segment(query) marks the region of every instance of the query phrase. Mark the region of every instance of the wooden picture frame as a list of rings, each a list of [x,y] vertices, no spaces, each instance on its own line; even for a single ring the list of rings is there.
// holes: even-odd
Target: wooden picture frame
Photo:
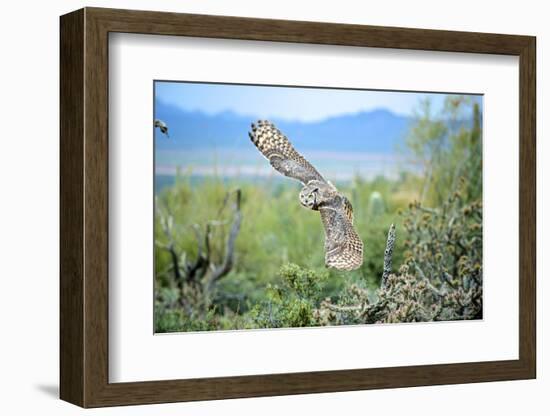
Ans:
[[[61,207],[60,280],[60,395],[62,399],[83,407],[92,407],[344,391],[536,378],[536,274],[536,232],[535,65],[536,41],[534,37],[522,36],[307,22],[92,8],[86,8],[62,16],[60,22],[61,107],[60,202]],[[305,43],[509,55],[518,56],[520,69],[519,114],[520,124],[519,237],[519,360],[514,360],[280,374],[122,383],[109,383],[108,374],[108,173],[108,36],[110,32]]]

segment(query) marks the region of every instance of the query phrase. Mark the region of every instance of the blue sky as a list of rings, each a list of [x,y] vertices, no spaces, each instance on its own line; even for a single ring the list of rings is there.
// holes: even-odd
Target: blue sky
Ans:
[[[187,111],[199,111],[212,115],[228,111],[253,118],[296,120],[305,122],[322,120],[328,117],[377,109],[386,109],[400,115],[411,115],[421,99],[430,97],[435,115],[442,107],[446,94],[434,94],[384,91],[279,87],[223,84],[209,84],[174,82],[162,82],[156,81],[156,99],[168,104],[173,104]]]

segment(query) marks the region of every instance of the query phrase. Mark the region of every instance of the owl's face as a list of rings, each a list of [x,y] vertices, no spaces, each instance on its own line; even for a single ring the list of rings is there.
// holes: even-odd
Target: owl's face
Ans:
[[[313,180],[304,186],[300,192],[299,197],[300,203],[305,207],[314,210],[318,210],[320,205],[326,198],[326,191],[327,185],[319,181]]]
[[[315,210],[318,208],[318,195],[319,189],[316,187],[305,186],[300,192],[299,196],[300,202],[304,207]]]

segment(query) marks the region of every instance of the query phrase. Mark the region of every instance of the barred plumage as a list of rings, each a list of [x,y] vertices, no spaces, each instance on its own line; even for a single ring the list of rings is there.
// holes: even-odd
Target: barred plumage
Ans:
[[[296,151],[286,136],[279,131],[271,122],[259,120],[256,124],[252,123],[252,130],[249,134],[250,138],[257,148],[269,161],[276,170],[284,175],[301,181],[304,185],[299,195],[300,203],[307,208],[320,212],[325,231],[325,266],[343,270],[353,270],[359,268],[363,261],[363,243],[353,227],[353,209],[349,200],[344,196],[329,182],[302,156]]]
[[[278,171],[284,175],[301,181],[304,185],[313,180],[318,180],[326,182],[316,169],[304,158],[296,151],[290,142],[271,122],[260,120],[255,124],[250,125],[252,129],[249,133],[249,137],[259,150],[269,161],[272,166]]]

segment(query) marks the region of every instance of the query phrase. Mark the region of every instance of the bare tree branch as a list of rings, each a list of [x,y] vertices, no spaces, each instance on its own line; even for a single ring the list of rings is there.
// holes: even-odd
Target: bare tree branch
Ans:
[[[198,270],[202,268],[204,269],[208,262],[208,260],[205,256],[203,252],[203,241],[200,232],[199,225],[195,224],[192,227],[197,240],[197,256],[194,262],[192,263],[187,262],[185,267],[186,271],[186,280],[189,282],[193,282],[195,279]]]
[[[234,257],[235,241],[239,232],[242,219],[242,214],[240,209],[241,197],[241,192],[239,188],[234,192],[236,193],[234,209],[234,218],[226,245],[224,259],[221,265],[215,268],[209,283],[212,284],[227,274],[231,269],[233,265]]]
[[[235,242],[239,232],[242,220],[241,205],[241,192],[238,188],[236,191],[227,193],[218,212],[218,218],[206,222],[203,233],[199,224],[194,224],[192,228],[197,242],[197,256],[192,262],[184,251],[179,257],[175,241],[174,230],[174,219],[170,211],[170,207],[166,206],[162,210],[157,204],[157,212],[160,225],[167,242],[155,241],[156,245],[168,251],[171,259],[171,267],[165,272],[172,272],[175,284],[179,292],[178,304],[189,314],[207,310],[211,301],[213,287],[217,281],[229,273],[233,267],[234,261]],[[215,257],[212,252],[213,248],[212,243],[213,227],[222,227],[230,223],[220,218],[233,194],[235,194],[235,201],[233,205],[233,216],[229,233],[225,246],[223,259],[219,265],[214,263]]]

